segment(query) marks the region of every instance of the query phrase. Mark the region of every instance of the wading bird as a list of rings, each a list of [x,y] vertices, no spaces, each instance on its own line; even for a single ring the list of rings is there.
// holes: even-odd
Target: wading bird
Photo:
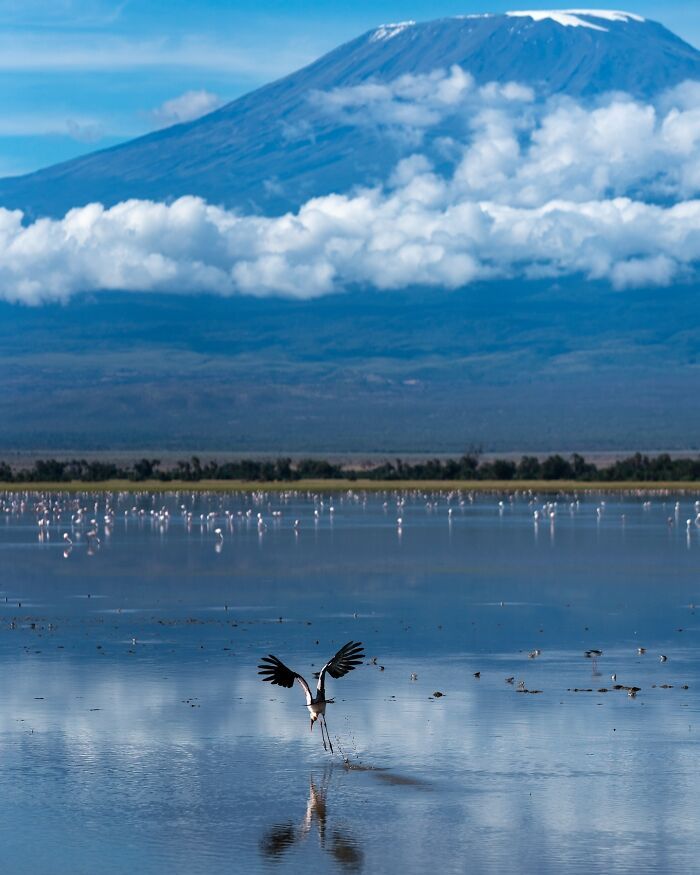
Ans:
[[[295,681],[299,682],[306,696],[306,704],[310,714],[310,727],[311,731],[316,720],[320,720],[324,749],[333,751],[325,717],[326,704],[333,703],[334,699],[325,699],[325,677],[327,672],[334,680],[342,677],[362,663],[364,656],[363,643],[350,641],[341,648],[323,667],[318,676],[316,696],[313,696],[307,681],[300,675],[283,664],[278,658],[271,654],[262,658],[261,663],[258,667],[262,680],[287,688],[292,688]],[[326,737],[329,743],[327,748]]]

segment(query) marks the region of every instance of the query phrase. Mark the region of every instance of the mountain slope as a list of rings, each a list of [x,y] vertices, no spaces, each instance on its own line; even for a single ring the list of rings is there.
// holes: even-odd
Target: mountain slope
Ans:
[[[383,180],[399,158],[411,150],[411,144],[390,135],[379,125],[351,125],[316,99],[316,95],[369,82],[388,82],[406,74],[417,76],[456,65],[471,73],[477,83],[516,81],[535,89],[539,97],[559,93],[585,98],[611,90],[622,90],[643,99],[688,79],[700,79],[700,53],[660,25],[629,14],[595,13],[530,13],[453,18],[418,24],[385,25],[345,44],[304,69],[241,98],[200,119],[22,177],[0,181],[0,204],[25,210],[29,216],[62,214],[71,207],[98,200],[108,205],[133,197],[165,200],[187,194],[201,195],[209,201],[254,212],[277,213],[298,206],[310,197]],[[456,116],[431,133],[432,137],[459,134],[465,120]]]
[[[248,297],[121,295],[84,296],[67,306],[19,307],[0,302],[0,458],[9,448],[142,451],[235,450],[245,452],[460,452],[471,445],[499,451],[697,449],[700,435],[700,405],[694,403],[700,372],[700,297],[698,284],[675,288],[672,301],[654,291],[612,296],[604,286],[572,282],[563,291],[541,282],[524,285],[502,284],[495,291],[474,287],[459,294],[414,292],[331,296],[308,302]]]

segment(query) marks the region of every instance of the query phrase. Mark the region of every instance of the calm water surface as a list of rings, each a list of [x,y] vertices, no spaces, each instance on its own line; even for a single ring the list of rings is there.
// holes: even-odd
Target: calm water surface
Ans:
[[[141,873],[326,872],[587,873],[700,871],[700,663],[698,657],[700,558],[699,494],[673,497],[566,496],[549,508],[544,497],[404,495],[86,495],[0,495],[0,755],[0,844],[4,871],[17,874]],[[364,641],[368,662],[338,682],[330,679],[328,723],[336,754],[324,753],[318,728],[311,733],[302,693],[261,684],[256,674],[260,656],[272,652],[309,678],[339,646],[351,639]],[[613,684],[641,688],[634,698]]]

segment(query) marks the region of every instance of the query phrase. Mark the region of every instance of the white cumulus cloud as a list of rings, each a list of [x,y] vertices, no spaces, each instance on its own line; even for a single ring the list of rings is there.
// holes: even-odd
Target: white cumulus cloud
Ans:
[[[202,116],[218,108],[224,102],[215,94],[201,89],[187,91],[177,97],[167,100],[159,107],[151,112],[151,116],[156,123],[162,127],[193,120]]]
[[[534,277],[576,274],[610,281],[616,288],[668,283],[689,271],[700,258],[700,199],[665,207],[622,198],[583,202],[557,199],[535,208],[453,198],[450,187],[428,170],[392,192],[376,189],[350,196],[334,195],[309,201],[298,213],[276,218],[243,217],[190,196],[168,205],[143,201],[127,201],[108,210],[96,204],[70,211],[62,220],[42,219],[24,227],[20,213],[0,209],[0,288],[5,299],[33,304],[55,299],[64,300],[83,290],[110,290],[262,295],[283,294],[305,299],[359,285],[389,290],[417,284],[455,289],[476,280],[521,276]]]
[[[426,74],[406,74],[388,82],[369,82],[354,86],[341,87],[323,92],[312,92],[309,99],[312,104],[344,124],[357,125],[370,125],[420,137],[421,132],[440,123],[444,119],[487,106],[529,103],[534,99],[534,92],[528,87],[512,82],[503,84],[493,83],[478,87],[473,76],[454,64],[449,70],[438,69]]]
[[[0,297],[29,304],[66,299],[79,292],[106,290],[295,296],[304,299],[367,286],[390,291],[413,285],[452,288],[492,279],[581,276],[622,289],[671,283],[694,277],[700,260],[700,85],[686,84],[647,104],[616,93],[589,105],[561,98],[537,105],[519,85],[476,87],[470,77],[455,69],[424,77],[405,77],[387,86],[367,85],[332,96],[332,111],[367,114],[429,133],[433,118],[445,121],[448,112],[465,112],[466,136],[451,143],[453,162],[448,173],[436,163],[427,141],[397,164],[383,186],[313,198],[296,211],[280,217],[246,216],[189,196],[169,204],[132,200],[107,209],[98,203],[72,210],[61,219],[41,219],[26,225],[20,212],[0,209]],[[393,112],[397,102],[407,106]]]

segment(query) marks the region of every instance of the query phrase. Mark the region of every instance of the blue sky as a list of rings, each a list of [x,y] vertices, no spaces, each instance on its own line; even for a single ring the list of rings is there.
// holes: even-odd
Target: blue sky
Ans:
[[[515,8],[548,8],[548,5],[476,0],[402,0],[358,0],[351,4],[334,0],[268,0],[264,2],[207,0],[0,0],[0,175],[15,175],[113,144],[211,108],[308,63],[331,48],[381,23],[412,18],[418,20],[482,11],[502,11]],[[692,44],[700,46],[700,4],[695,0],[673,0],[664,4],[640,0],[625,8],[662,22]],[[582,4],[605,9],[612,4]]]

